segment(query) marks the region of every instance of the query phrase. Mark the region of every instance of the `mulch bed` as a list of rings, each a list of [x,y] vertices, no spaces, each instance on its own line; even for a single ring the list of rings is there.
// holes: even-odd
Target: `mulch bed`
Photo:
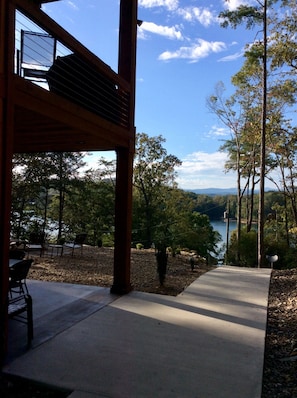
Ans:
[[[263,387],[262,398],[297,398],[297,381],[296,377],[297,351],[297,269],[291,270],[273,270],[270,286],[268,310],[268,318],[263,377]],[[82,256],[79,252],[72,257],[68,255],[51,258],[46,256],[42,257],[34,257],[34,262],[30,272],[29,278],[38,280],[53,281],[111,287],[113,279],[113,248],[95,248],[85,246]],[[168,269],[164,286],[160,286],[158,279],[155,254],[153,250],[140,250],[132,249],[131,256],[131,280],[134,290],[176,296],[201,275],[213,268],[208,266],[202,261],[196,261],[194,270],[191,271],[188,255],[168,256]],[[23,381],[11,381],[0,375],[0,392],[2,397],[31,398],[37,397],[52,398],[60,398],[67,397],[66,393],[43,387]]]
[[[263,387],[262,398],[297,398],[297,268],[290,270],[273,270],[270,287],[268,310],[268,317],[266,341],[265,352],[265,360],[263,376]]]
[[[30,271],[29,278],[39,280],[65,282],[70,283],[102,286],[107,287],[111,287],[113,282],[113,249],[104,247],[100,248],[96,247],[85,246],[83,250],[83,255],[78,251],[73,257],[69,254],[65,254],[61,257],[57,257],[51,258],[46,256],[40,257],[34,257],[34,262]],[[189,259],[189,255],[182,255],[178,254],[174,257],[168,255],[168,261],[167,272],[164,286],[160,286],[157,272],[155,251],[153,249],[143,250],[131,249],[131,283],[134,290],[138,291],[169,295],[175,296],[182,292],[185,288],[201,275],[211,269],[212,267],[207,266],[204,260],[199,261],[196,259],[193,272],[191,271]]]

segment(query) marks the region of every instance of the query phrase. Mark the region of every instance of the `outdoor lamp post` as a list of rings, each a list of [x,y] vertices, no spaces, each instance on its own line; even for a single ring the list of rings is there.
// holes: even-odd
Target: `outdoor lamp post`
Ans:
[[[229,238],[229,200],[227,203],[227,209],[224,213],[224,220],[226,220],[226,247],[225,262],[225,266],[228,258],[228,254]]]

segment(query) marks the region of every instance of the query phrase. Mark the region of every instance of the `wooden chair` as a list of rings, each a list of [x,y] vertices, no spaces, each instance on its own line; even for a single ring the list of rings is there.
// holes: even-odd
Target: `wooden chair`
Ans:
[[[27,324],[27,343],[29,347],[33,338],[33,320],[32,297],[29,295],[20,295],[9,299],[8,304],[8,318],[23,323]]]

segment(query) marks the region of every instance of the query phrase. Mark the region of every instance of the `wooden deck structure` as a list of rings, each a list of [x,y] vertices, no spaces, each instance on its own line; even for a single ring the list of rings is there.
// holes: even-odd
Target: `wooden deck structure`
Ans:
[[[114,278],[111,292],[125,294],[131,290],[130,275],[131,220],[132,208],[132,177],[135,140],[134,114],[135,104],[135,79],[137,16],[137,0],[121,0],[119,10],[120,21],[119,32],[118,65],[117,73],[92,53],[40,9],[43,3],[60,0],[0,0],[0,181],[0,247],[1,269],[0,273],[1,293],[1,358],[5,357],[7,334],[8,253],[9,247],[10,225],[12,163],[12,154],[17,153],[52,151],[94,151],[115,150],[117,157],[115,224]],[[55,90],[53,82],[49,85],[48,70],[44,75],[43,86],[28,77],[32,71],[24,69],[22,63],[24,59],[24,43],[19,44],[24,29],[18,27],[17,15],[28,20],[37,27],[41,35],[35,37],[52,37],[56,47],[63,48],[65,52],[59,55],[65,60],[69,55],[89,71],[89,78],[103,77],[106,101],[102,101],[100,112],[96,111],[96,99],[82,98],[81,102],[77,101],[77,94],[65,96],[70,81],[62,81],[66,90]],[[33,75],[42,68],[33,64]],[[95,88],[100,98],[100,82]],[[67,74],[62,67],[60,76]],[[58,65],[57,59],[55,55],[53,65]],[[109,109],[102,103],[109,103]],[[75,70],[79,69],[76,63]],[[90,106],[84,105],[91,102]]]

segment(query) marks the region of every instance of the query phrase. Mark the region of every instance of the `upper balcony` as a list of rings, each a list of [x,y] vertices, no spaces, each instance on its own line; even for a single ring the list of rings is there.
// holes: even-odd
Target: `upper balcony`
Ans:
[[[40,4],[56,0],[13,0],[15,20],[14,31],[14,47],[12,81],[13,93],[12,97],[15,104],[14,152],[61,151],[104,150],[112,150],[118,147],[132,147],[134,140],[134,82],[121,76],[92,53],[41,10]],[[119,39],[123,46],[124,38]],[[131,47],[131,43],[125,44]]]

